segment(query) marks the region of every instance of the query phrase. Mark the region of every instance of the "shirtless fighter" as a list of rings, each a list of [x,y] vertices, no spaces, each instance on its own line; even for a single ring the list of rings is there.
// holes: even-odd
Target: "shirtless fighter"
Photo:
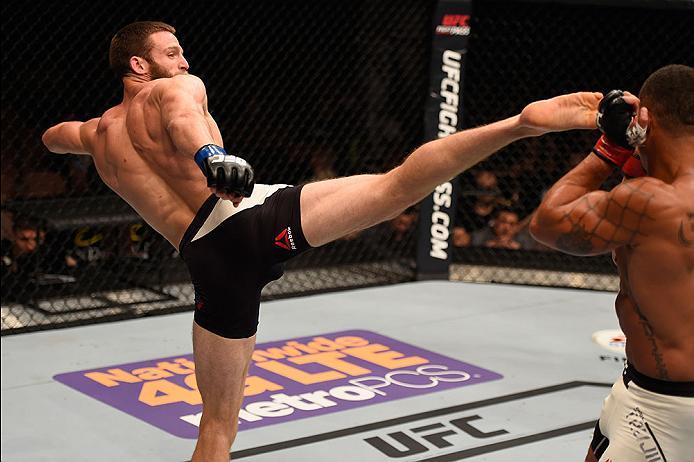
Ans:
[[[615,305],[621,327],[626,336],[627,366],[604,403],[586,461],[694,461],[694,68],[682,65],[671,65],[657,70],[643,84],[639,97],[617,91],[610,92],[600,103],[598,124],[603,133],[590,155],[551,188],[531,221],[531,232],[538,241],[573,255],[593,255],[611,251],[620,275],[620,288]],[[609,192],[597,190],[614,168],[621,168],[627,178]]]
[[[242,159],[226,153],[218,127],[209,112],[205,88],[200,79],[187,73],[189,67],[172,27],[159,22],[141,22],[128,25],[112,38],[109,63],[125,84],[123,101],[97,118],[84,122],[65,122],[48,129],[42,138],[50,152],[92,155],[100,177],[178,250],[190,270],[196,298],[193,339],[197,383],[202,397],[203,411],[193,460],[207,462],[229,460],[229,451],[237,431],[237,416],[243,399],[244,383],[255,340],[261,290],[265,284],[281,276],[283,262],[299,253],[392,218],[430,193],[433,189],[513,141],[554,131],[594,128],[600,93],[577,93],[533,103],[520,114],[486,126],[468,130],[421,146],[401,165],[384,174],[355,176],[313,183],[300,187],[254,184],[252,168]]]

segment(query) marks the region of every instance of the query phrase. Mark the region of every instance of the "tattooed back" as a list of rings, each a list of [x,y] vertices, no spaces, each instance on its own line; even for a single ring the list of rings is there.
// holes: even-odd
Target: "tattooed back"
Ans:
[[[627,355],[638,371],[665,380],[694,381],[694,174],[679,176],[670,185],[649,176],[628,181],[617,187],[626,191],[619,202],[610,206],[620,208],[619,213],[610,215],[620,217],[613,225],[631,230],[633,236],[626,245],[618,247],[613,253],[620,275],[620,292],[616,301],[616,309],[620,324],[627,337]]]

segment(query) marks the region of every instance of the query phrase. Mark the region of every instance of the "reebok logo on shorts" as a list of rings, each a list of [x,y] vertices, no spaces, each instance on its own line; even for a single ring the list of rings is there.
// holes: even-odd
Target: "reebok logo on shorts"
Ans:
[[[291,227],[287,227],[275,237],[275,245],[286,250],[296,250],[296,246],[292,234]]]

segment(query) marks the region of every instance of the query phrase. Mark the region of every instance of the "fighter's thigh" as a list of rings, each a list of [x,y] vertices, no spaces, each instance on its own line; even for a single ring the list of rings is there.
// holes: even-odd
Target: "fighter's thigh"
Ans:
[[[310,246],[316,247],[340,238],[348,234],[374,225],[397,215],[402,207],[390,191],[388,175],[359,175],[307,184],[303,188],[301,196],[301,220],[303,233]]]
[[[586,458],[587,461],[596,460],[602,462],[610,460],[617,461],[644,460],[644,450],[640,444],[644,440],[639,440],[635,435],[635,423],[642,427],[641,423],[633,422],[634,412],[643,404],[635,401],[634,396],[629,392],[620,377],[613,386],[609,395],[604,401],[599,421],[599,430],[602,438],[596,439],[595,435],[591,444],[595,459]],[[647,431],[642,428],[644,437]]]
[[[255,336],[241,339],[230,339],[219,336],[193,323],[193,340],[196,378],[198,387],[204,403],[204,412],[209,416],[215,415],[225,419],[235,416],[242,402],[244,386],[250,360],[255,344]]]

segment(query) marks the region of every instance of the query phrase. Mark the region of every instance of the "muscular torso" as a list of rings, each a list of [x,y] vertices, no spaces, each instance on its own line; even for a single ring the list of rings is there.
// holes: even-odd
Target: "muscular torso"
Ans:
[[[694,200],[694,175],[682,176],[670,186],[664,187],[661,193],[655,190],[653,194],[667,194],[666,202],[673,205],[660,213],[656,211],[651,217],[653,221],[649,231],[635,244],[619,248],[613,254],[620,273],[620,290],[616,302],[616,310],[621,327],[627,338],[626,352],[628,359],[640,372],[658,379],[677,381],[694,381]]]
[[[150,96],[156,80],[148,84],[130,100],[126,101],[104,113],[97,127],[92,149],[92,155],[98,172],[103,181],[126,201],[156,230],[177,248],[184,233],[199,208],[209,195],[204,176],[192,159],[192,153],[182,153],[177,151],[163,125],[160,109]],[[222,145],[221,136],[213,119],[205,112],[210,131],[217,145]]]

